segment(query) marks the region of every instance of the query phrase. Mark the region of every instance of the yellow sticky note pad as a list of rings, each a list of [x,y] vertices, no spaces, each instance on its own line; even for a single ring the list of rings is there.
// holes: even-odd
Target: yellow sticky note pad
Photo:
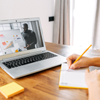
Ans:
[[[18,84],[14,82],[13,82],[11,83],[10,83],[1,87],[0,88],[0,92],[7,98],[11,97],[24,91],[24,88]]]

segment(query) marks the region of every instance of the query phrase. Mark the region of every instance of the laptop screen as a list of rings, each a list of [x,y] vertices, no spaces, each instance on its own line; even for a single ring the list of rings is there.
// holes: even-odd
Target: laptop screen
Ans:
[[[42,39],[40,26],[38,20],[33,20],[35,21],[24,21],[20,22],[22,21],[18,22],[17,21],[15,22],[5,23],[1,23],[0,26],[0,55],[4,55],[14,53],[20,52],[28,50],[30,50],[38,48],[43,47],[43,43]]]

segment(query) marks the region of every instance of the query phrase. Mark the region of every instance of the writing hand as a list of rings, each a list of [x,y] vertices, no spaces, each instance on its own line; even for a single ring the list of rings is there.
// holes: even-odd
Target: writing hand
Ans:
[[[67,58],[67,62],[70,69],[75,69],[83,67],[89,67],[91,62],[91,58],[85,57],[84,56],[75,63],[73,65],[73,62],[80,56],[76,54],[74,54],[72,55]]]

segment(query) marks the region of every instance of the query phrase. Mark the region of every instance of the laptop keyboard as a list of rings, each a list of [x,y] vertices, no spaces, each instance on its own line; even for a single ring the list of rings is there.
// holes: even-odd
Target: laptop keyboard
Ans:
[[[27,57],[14,60],[5,62],[3,62],[4,65],[10,69],[10,68],[19,67],[19,66],[28,64],[39,61],[43,60],[57,56],[58,55],[53,54],[49,52],[45,52],[47,53],[44,53],[32,56]]]

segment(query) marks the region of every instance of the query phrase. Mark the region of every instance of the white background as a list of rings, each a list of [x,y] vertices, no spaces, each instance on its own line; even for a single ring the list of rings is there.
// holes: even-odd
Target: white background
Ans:
[[[49,22],[48,19],[49,16],[54,16],[54,1],[56,0],[0,0],[0,20],[13,19],[23,18],[27,18],[40,17],[41,22],[44,36],[44,38],[46,42],[52,42],[53,28],[53,22]]]
[[[74,20],[73,27],[74,25],[73,32],[73,45],[75,46],[86,47],[86,48],[91,44],[92,44],[93,35],[94,31],[94,27],[95,23],[94,25],[95,20],[96,6],[96,0],[75,0],[74,10],[73,17],[74,15]]]

